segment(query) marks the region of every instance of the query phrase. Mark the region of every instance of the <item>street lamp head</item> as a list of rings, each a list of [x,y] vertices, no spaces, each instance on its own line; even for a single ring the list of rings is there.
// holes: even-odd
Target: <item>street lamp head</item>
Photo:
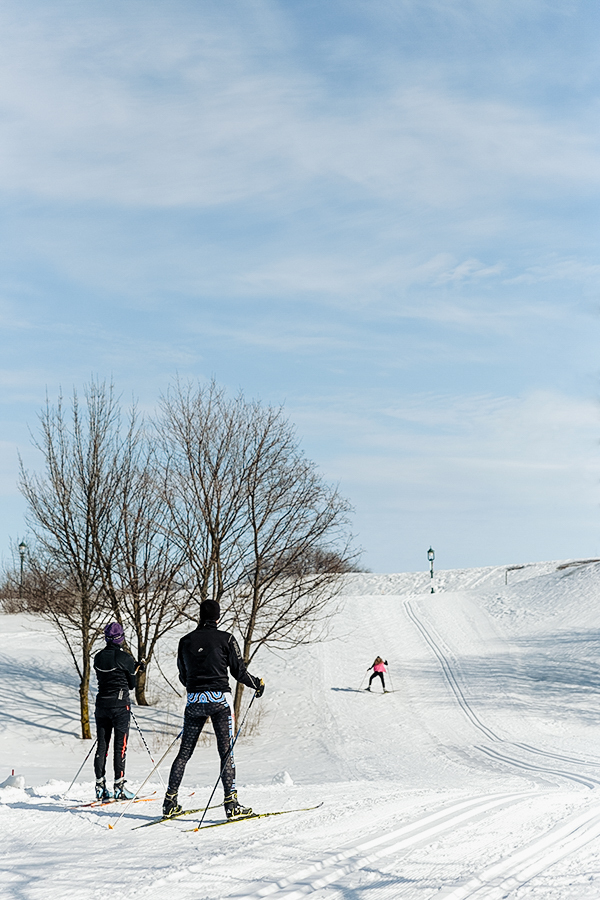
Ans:
[[[22,559],[24,559],[27,550],[27,546],[25,542],[23,540],[18,546],[19,553]]]
[[[430,547],[427,553],[427,557],[430,563],[435,559],[435,553],[432,547]]]

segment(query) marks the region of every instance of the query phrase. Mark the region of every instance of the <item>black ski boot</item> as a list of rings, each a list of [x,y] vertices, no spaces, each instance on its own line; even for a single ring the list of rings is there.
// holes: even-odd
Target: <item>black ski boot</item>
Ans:
[[[168,817],[175,816],[182,812],[182,808],[177,801],[178,798],[177,791],[171,791],[167,790],[163,803],[163,817]]]
[[[106,787],[105,779],[104,777],[96,780],[95,791],[96,799],[100,801],[106,801],[112,799],[113,795],[111,793]]]
[[[244,807],[239,803],[236,790],[234,791],[224,798],[224,806],[227,819],[246,817],[252,815],[252,809]]]
[[[135,796],[134,794],[125,788],[125,779],[123,778],[118,780],[114,784],[114,798],[117,800],[133,800]]]

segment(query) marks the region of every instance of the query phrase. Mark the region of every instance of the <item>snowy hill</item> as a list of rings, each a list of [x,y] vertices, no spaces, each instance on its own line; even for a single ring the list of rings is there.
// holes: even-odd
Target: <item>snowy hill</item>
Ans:
[[[260,811],[291,809],[324,802],[319,810],[235,824],[195,834],[191,818],[135,831],[131,830],[158,813],[164,787],[156,775],[142,793],[156,791],[155,799],[131,806],[117,823],[115,808],[72,808],[92,796],[93,773],[89,762],[67,799],[64,794],[90,746],[78,738],[77,685],[65,652],[46,623],[28,616],[0,616],[0,782],[14,770],[25,777],[26,788],[0,788],[1,896],[24,900],[55,898],[178,898],[264,897],[367,898],[593,898],[600,898],[600,747],[599,740],[600,562],[568,561],[436,573],[431,595],[429,573],[346,576],[343,608],[335,619],[329,641],[286,654],[265,654],[252,668],[268,685],[250,733],[236,749],[240,799]],[[156,759],[179,731],[183,703],[155,670],[152,688],[159,701],[154,708],[133,710]],[[187,807],[204,806],[219,772],[214,737],[204,738],[188,766],[179,799]],[[132,722],[128,760],[128,783],[136,788],[151,770],[150,760]],[[388,660],[390,694],[364,692],[368,667],[379,653]],[[161,647],[160,666],[174,685],[177,634]],[[159,771],[167,777],[172,752]],[[218,808],[210,813],[211,822],[222,817]]]

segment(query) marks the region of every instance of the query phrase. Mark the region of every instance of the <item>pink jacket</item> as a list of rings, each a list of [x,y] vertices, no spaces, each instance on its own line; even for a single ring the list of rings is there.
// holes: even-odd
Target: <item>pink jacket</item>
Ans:
[[[373,668],[375,672],[386,672],[386,669],[384,663],[377,663],[371,668]]]

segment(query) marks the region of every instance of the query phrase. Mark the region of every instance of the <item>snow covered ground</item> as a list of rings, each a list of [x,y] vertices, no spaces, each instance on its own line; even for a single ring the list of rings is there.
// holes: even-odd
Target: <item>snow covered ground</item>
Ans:
[[[0,896],[14,900],[156,898],[316,898],[335,900],[383,900],[387,898],[512,898],[578,900],[600,897],[600,750],[599,739],[600,562],[532,564],[523,568],[489,568],[435,573],[436,593],[431,594],[428,574],[348,576],[343,607],[328,642],[283,655],[266,655],[252,668],[268,685],[250,734],[236,749],[240,800],[261,812],[322,804],[320,809],[193,832],[194,817],[133,831],[159,812],[163,789],[158,776],[142,792],[157,792],[151,801],[133,804],[118,821],[117,807],[76,808],[76,802],[91,799],[93,777],[90,761],[68,797],[64,794],[90,746],[78,738],[76,681],[65,652],[47,624],[28,616],[0,616],[0,782],[14,770],[25,777],[25,788],[0,788]],[[154,670],[155,708],[133,710],[156,759],[164,752],[180,727],[182,702]],[[204,806],[219,771],[214,738],[207,736],[188,766],[180,797],[186,807]],[[367,668],[378,653],[388,659],[393,694],[361,692]],[[152,766],[133,724],[127,769],[130,786],[138,787]],[[160,665],[175,685],[174,636],[161,650]],[[173,751],[160,770],[166,779]],[[216,808],[209,821],[222,817]]]

